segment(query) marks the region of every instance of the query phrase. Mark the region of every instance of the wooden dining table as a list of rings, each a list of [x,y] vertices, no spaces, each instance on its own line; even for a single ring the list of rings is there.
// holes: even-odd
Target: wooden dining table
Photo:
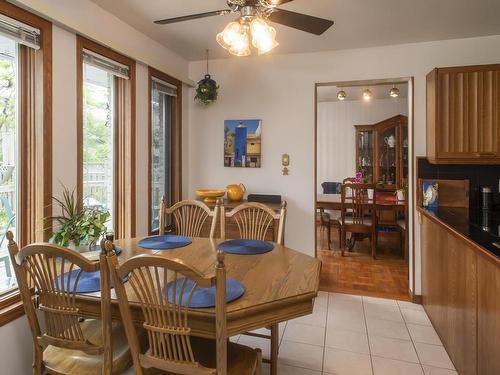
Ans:
[[[312,313],[314,300],[318,292],[321,263],[315,258],[281,245],[274,244],[274,249],[270,252],[258,255],[245,255],[225,254],[224,262],[227,270],[227,276],[240,281],[245,287],[245,294],[236,301],[227,304],[227,335],[233,336],[261,328],[274,326],[282,322]],[[138,247],[139,238],[115,241],[116,245],[122,248],[122,253],[118,256],[119,264],[138,254],[152,254],[179,260],[208,276],[213,276],[215,271],[217,245],[222,240],[211,240],[207,238],[193,238],[191,245],[171,250],[149,250]],[[203,309],[190,309],[188,319],[193,335],[215,339],[215,308],[205,308]],[[78,294],[77,305],[82,317],[97,318],[100,314],[100,293]],[[271,342],[271,374],[277,375],[278,339],[276,336]],[[145,321],[140,306],[131,299],[133,320],[139,324]],[[120,315],[115,295],[112,291],[112,315],[114,320],[120,320]],[[133,293],[128,294],[133,297]]]
[[[341,194],[318,194],[316,200],[316,209],[323,208],[329,210],[341,210]],[[393,195],[387,195],[378,194],[377,199],[376,206],[377,210],[391,210],[395,209],[400,210],[404,210],[406,206],[406,201],[397,201]],[[366,199],[366,204],[371,205],[373,200]]]

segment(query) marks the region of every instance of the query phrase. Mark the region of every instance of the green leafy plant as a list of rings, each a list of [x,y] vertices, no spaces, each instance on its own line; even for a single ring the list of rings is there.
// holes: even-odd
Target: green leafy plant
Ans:
[[[195,99],[200,101],[206,105],[211,103],[217,100],[219,87],[216,82],[212,79],[208,73],[203,80],[198,82]]]
[[[53,199],[60,209],[61,214],[56,216],[51,216],[45,220],[57,223],[57,227],[49,241],[62,246],[69,246],[73,244],[76,246],[93,244],[97,240],[105,233],[107,228],[105,224],[110,217],[110,213],[96,208],[80,208],[74,189],[71,191],[65,187],[63,191],[61,199],[53,197]]]

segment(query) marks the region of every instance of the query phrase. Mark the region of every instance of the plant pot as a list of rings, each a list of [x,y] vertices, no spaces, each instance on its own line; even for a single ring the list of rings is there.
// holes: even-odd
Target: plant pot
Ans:
[[[396,192],[396,196],[398,201],[404,201],[405,199],[405,194],[404,190],[397,190]]]

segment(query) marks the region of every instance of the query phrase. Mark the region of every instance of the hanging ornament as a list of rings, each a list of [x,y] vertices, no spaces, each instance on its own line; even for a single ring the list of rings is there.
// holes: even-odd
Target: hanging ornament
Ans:
[[[209,73],[209,51],[207,48],[206,53],[206,57],[207,73],[203,79],[199,81],[196,89],[196,93],[195,100],[198,100],[204,104],[207,105],[217,100],[219,86],[217,85],[216,81],[212,79]]]

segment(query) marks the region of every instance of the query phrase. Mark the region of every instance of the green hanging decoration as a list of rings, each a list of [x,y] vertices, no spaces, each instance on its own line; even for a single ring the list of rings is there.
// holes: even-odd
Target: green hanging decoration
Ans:
[[[216,81],[212,79],[209,73],[208,74],[209,68],[208,64],[209,62],[209,51],[207,48],[206,52],[207,60],[207,73],[203,79],[199,81],[196,89],[196,93],[195,100],[198,100],[204,104],[207,105],[217,100],[219,86],[218,86]]]

